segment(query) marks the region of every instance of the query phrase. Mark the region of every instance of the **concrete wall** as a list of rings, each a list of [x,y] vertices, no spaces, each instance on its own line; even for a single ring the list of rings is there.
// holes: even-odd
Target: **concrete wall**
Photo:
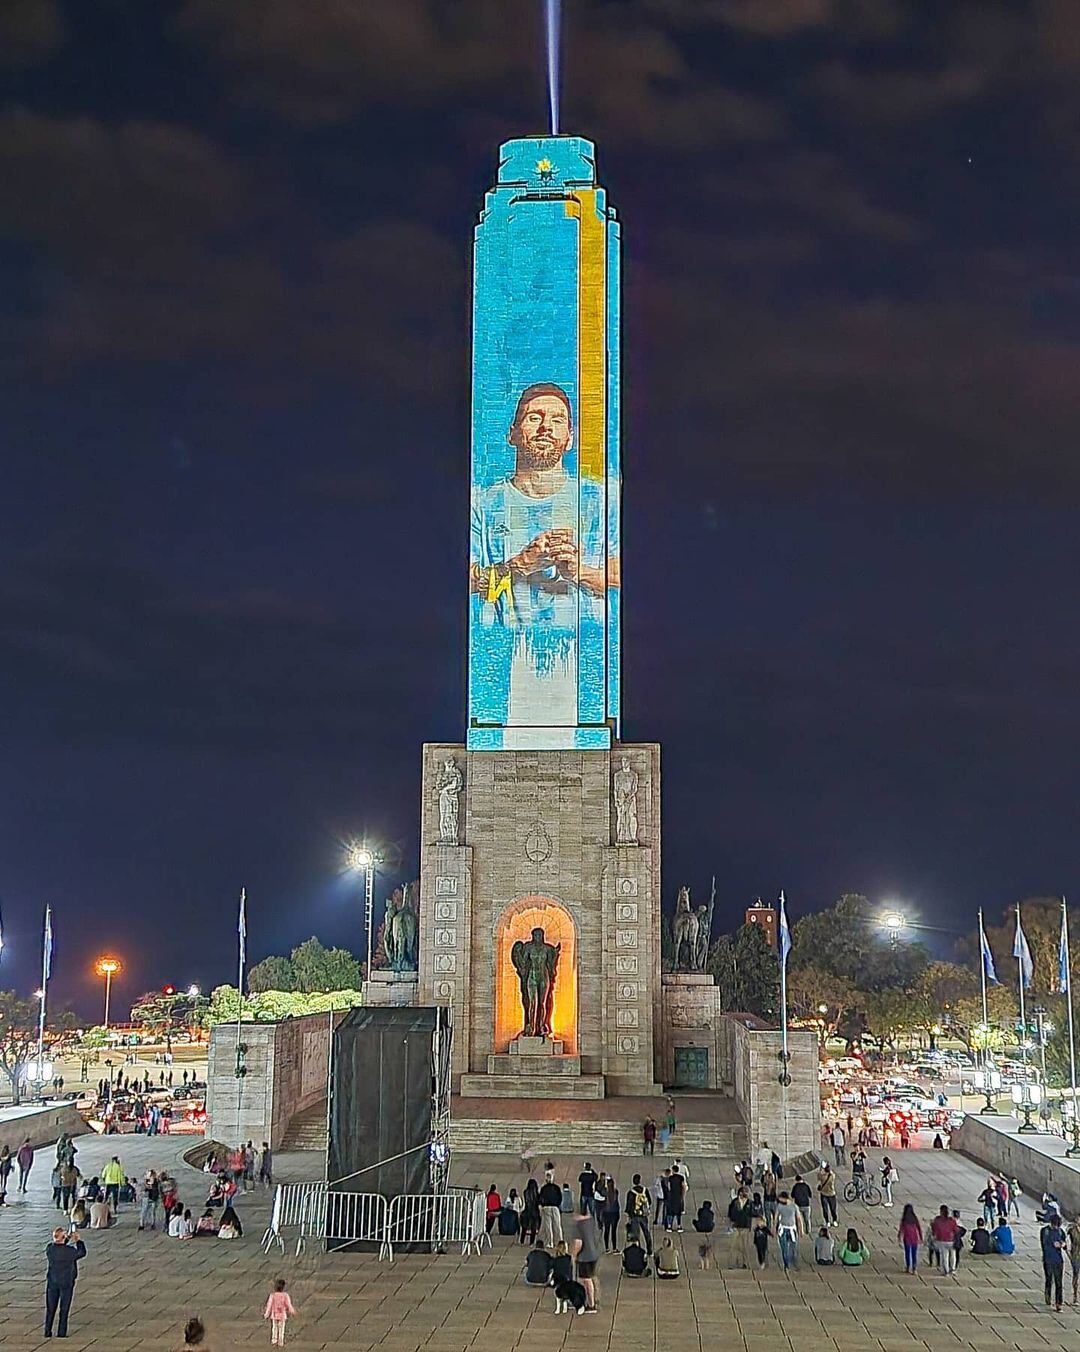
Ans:
[[[241,1081],[235,1076],[237,1035],[237,1024],[218,1024],[212,1030],[209,1051],[207,1099],[207,1135],[223,1142],[241,1140],[268,1141],[273,1149],[279,1149],[293,1117],[326,1098],[330,1040],[330,1014],[314,1014],[270,1023],[242,1023],[240,1041],[246,1046],[245,1063],[248,1073]],[[333,1013],[334,1027],[344,1016],[345,1010]]]
[[[1059,1198],[1065,1216],[1080,1216],[1080,1161],[1065,1159],[1066,1143],[1057,1138],[1039,1134],[1017,1134],[1017,1122],[1012,1118],[968,1114],[952,1135],[951,1148],[960,1151],[989,1171],[1017,1178],[1026,1194],[1037,1200],[1045,1190],[1052,1192]]]
[[[820,1093],[818,1071],[819,1057],[816,1033],[802,1029],[788,1032],[790,1086],[780,1085],[781,1031],[749,1015],[728,1015],[724,1021],[730,1027],[734,1097],[746,1123],[751,1153],[765,1140],[786,1160],[818,1148],[820,1141]]]
[[[75,1107],[69,1103],[64,1105],[9,1108],[0,1111],[0,1147],[6,1143],[14,1154],[28,1136],[34,1149],[55,1142],[64,1131],[73,1136],[82,1135],[92,1131]]]

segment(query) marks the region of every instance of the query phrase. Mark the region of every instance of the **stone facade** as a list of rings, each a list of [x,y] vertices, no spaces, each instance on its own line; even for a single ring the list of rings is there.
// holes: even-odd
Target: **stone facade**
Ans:
[[[420,906],[420,1002],[450,1005],[454,1016],[454,1088],[468,1094],[519,1094],[569,1097],[654,1093],[660,1073],[658,1035],[663,1010],[660,974],[660,748],[652,744],[619,745],[614,751],[529,751],[469,752],[457,745],[428,744],[423,753],[422,851]],[[508,971],[504,943],[516,915],[534,914],[539,908],[546,935],[560,934],[564,957],[573,949],[573,1012],[563,1010],[565,1054],[580,1062],[566,1074],[505,1061],[521,1028],[515,981]],[[638,845],[615,845],[612,776],[626,756],[638,777]],[[464,776],[457,843],[440,840],[437,781],[446,758],[453,757]]]
[[[808,1030],[789,1030],[788,1038],[790,1085],[780,1084],[782,1038],[780,1030],[749,1015],[730,1015],[725,1017],[725,1034],[730,1040],[734,1095],[746,1125],[751,1151],[755,1151],[764,1140],[786,1160],[820,1148],[821,1119],[818,1045],[816,1032]]]
[[[704,1081],[694,1087],[718,1090],[731,1081],[730,1053],[723,1036],[723,1015],[719,989],[709,973],[664,973],[662,984],[663,998],[663,1016],[661,1022],[661,1078],[665,1085],[678,1085],[676,1058],[681,1048],[700,1050],[707,1059]]]

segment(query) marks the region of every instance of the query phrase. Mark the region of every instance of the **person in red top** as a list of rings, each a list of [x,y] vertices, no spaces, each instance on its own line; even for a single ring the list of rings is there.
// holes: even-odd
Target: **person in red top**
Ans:
[[[486,1230],[489,1235],[497,1222],[502,1205],[502,1200],[495,1183],[491,1183],[486,1198]]]
[[[942,1205],[938,1214],[931,1223],[931,1237],[938,1264],[944,1274],[954,1273],[956,1264],[955,1242],[957,1231],[957,1221],[951,1216],[948,1206]]]
[[[905,1204],[898,1230],[898,1238],[904,1249],[905,1257],[905,1269],[907,1273],[914,1274],[917,1268],[918,1248],[922,1240],[922,1230],[912,1204]]]

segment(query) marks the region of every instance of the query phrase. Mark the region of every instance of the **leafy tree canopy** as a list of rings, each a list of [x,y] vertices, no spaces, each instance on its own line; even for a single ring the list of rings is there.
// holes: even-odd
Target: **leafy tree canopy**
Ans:
[[[253,967],[248,976],[248,990],[254,994],[274,991],[310,993],[358,989],[363,981],[360,961],[344,948],[327,948],[313,936],[296,947],[288,958],[273,955]]]
[[[285,1018],[349,1008],[362,1004],[361,990],[347,988],[326,992],[265,991],[245,996],[243,1001],[242,1018],[247,1021],[262,1022],[275,1022]],[[241,1013],[239,996],[236,987],[226,985],[215,988],[211,995],[207,1019],[209,1025],[226,1022],[235,1022]]]

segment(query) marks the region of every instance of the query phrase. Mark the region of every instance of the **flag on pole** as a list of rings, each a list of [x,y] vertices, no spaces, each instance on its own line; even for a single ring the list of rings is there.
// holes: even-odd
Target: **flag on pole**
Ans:
[[[2,915],[0,915],[0,955],[2,955],[4,944],[3,934]]]
[[[1018,958],[1023,987],[1027,989],[1031,984],[1033,973],[1033,962],[1029,946],[1021,925],[1019,908],[1017,908],[1016,928],[1013,951],[1013,957]]]
[[[47,905],[45,915],[43,962],[43,980],[47,982],[51,975],[51,966],[53,950],[53,934],[51,916],[51,906]]]
[[[778,929],[780,960],[782,966],[786,968],[786,964],[791,948],[791,936],[786,915],[785,898],[782,890],[779,899],[779,924]]]
[[[981,912],[980,915],[979,929],[980,937],[980,945],[985,977],[990,984],[1000,984],[996,971],[994,959],[990,945],[982,923]]]
[[[1069,950],[1066,907],[1063,899],[1060,937],[1059,942],[1058,989],[1061,994],[1070,994]]]
[[[240,893],[238,926],[239,946],[239,958],[241,969],[244,965],[246,960],[246,939],[247,935],[246,914],[246,889],[242,888]]]

